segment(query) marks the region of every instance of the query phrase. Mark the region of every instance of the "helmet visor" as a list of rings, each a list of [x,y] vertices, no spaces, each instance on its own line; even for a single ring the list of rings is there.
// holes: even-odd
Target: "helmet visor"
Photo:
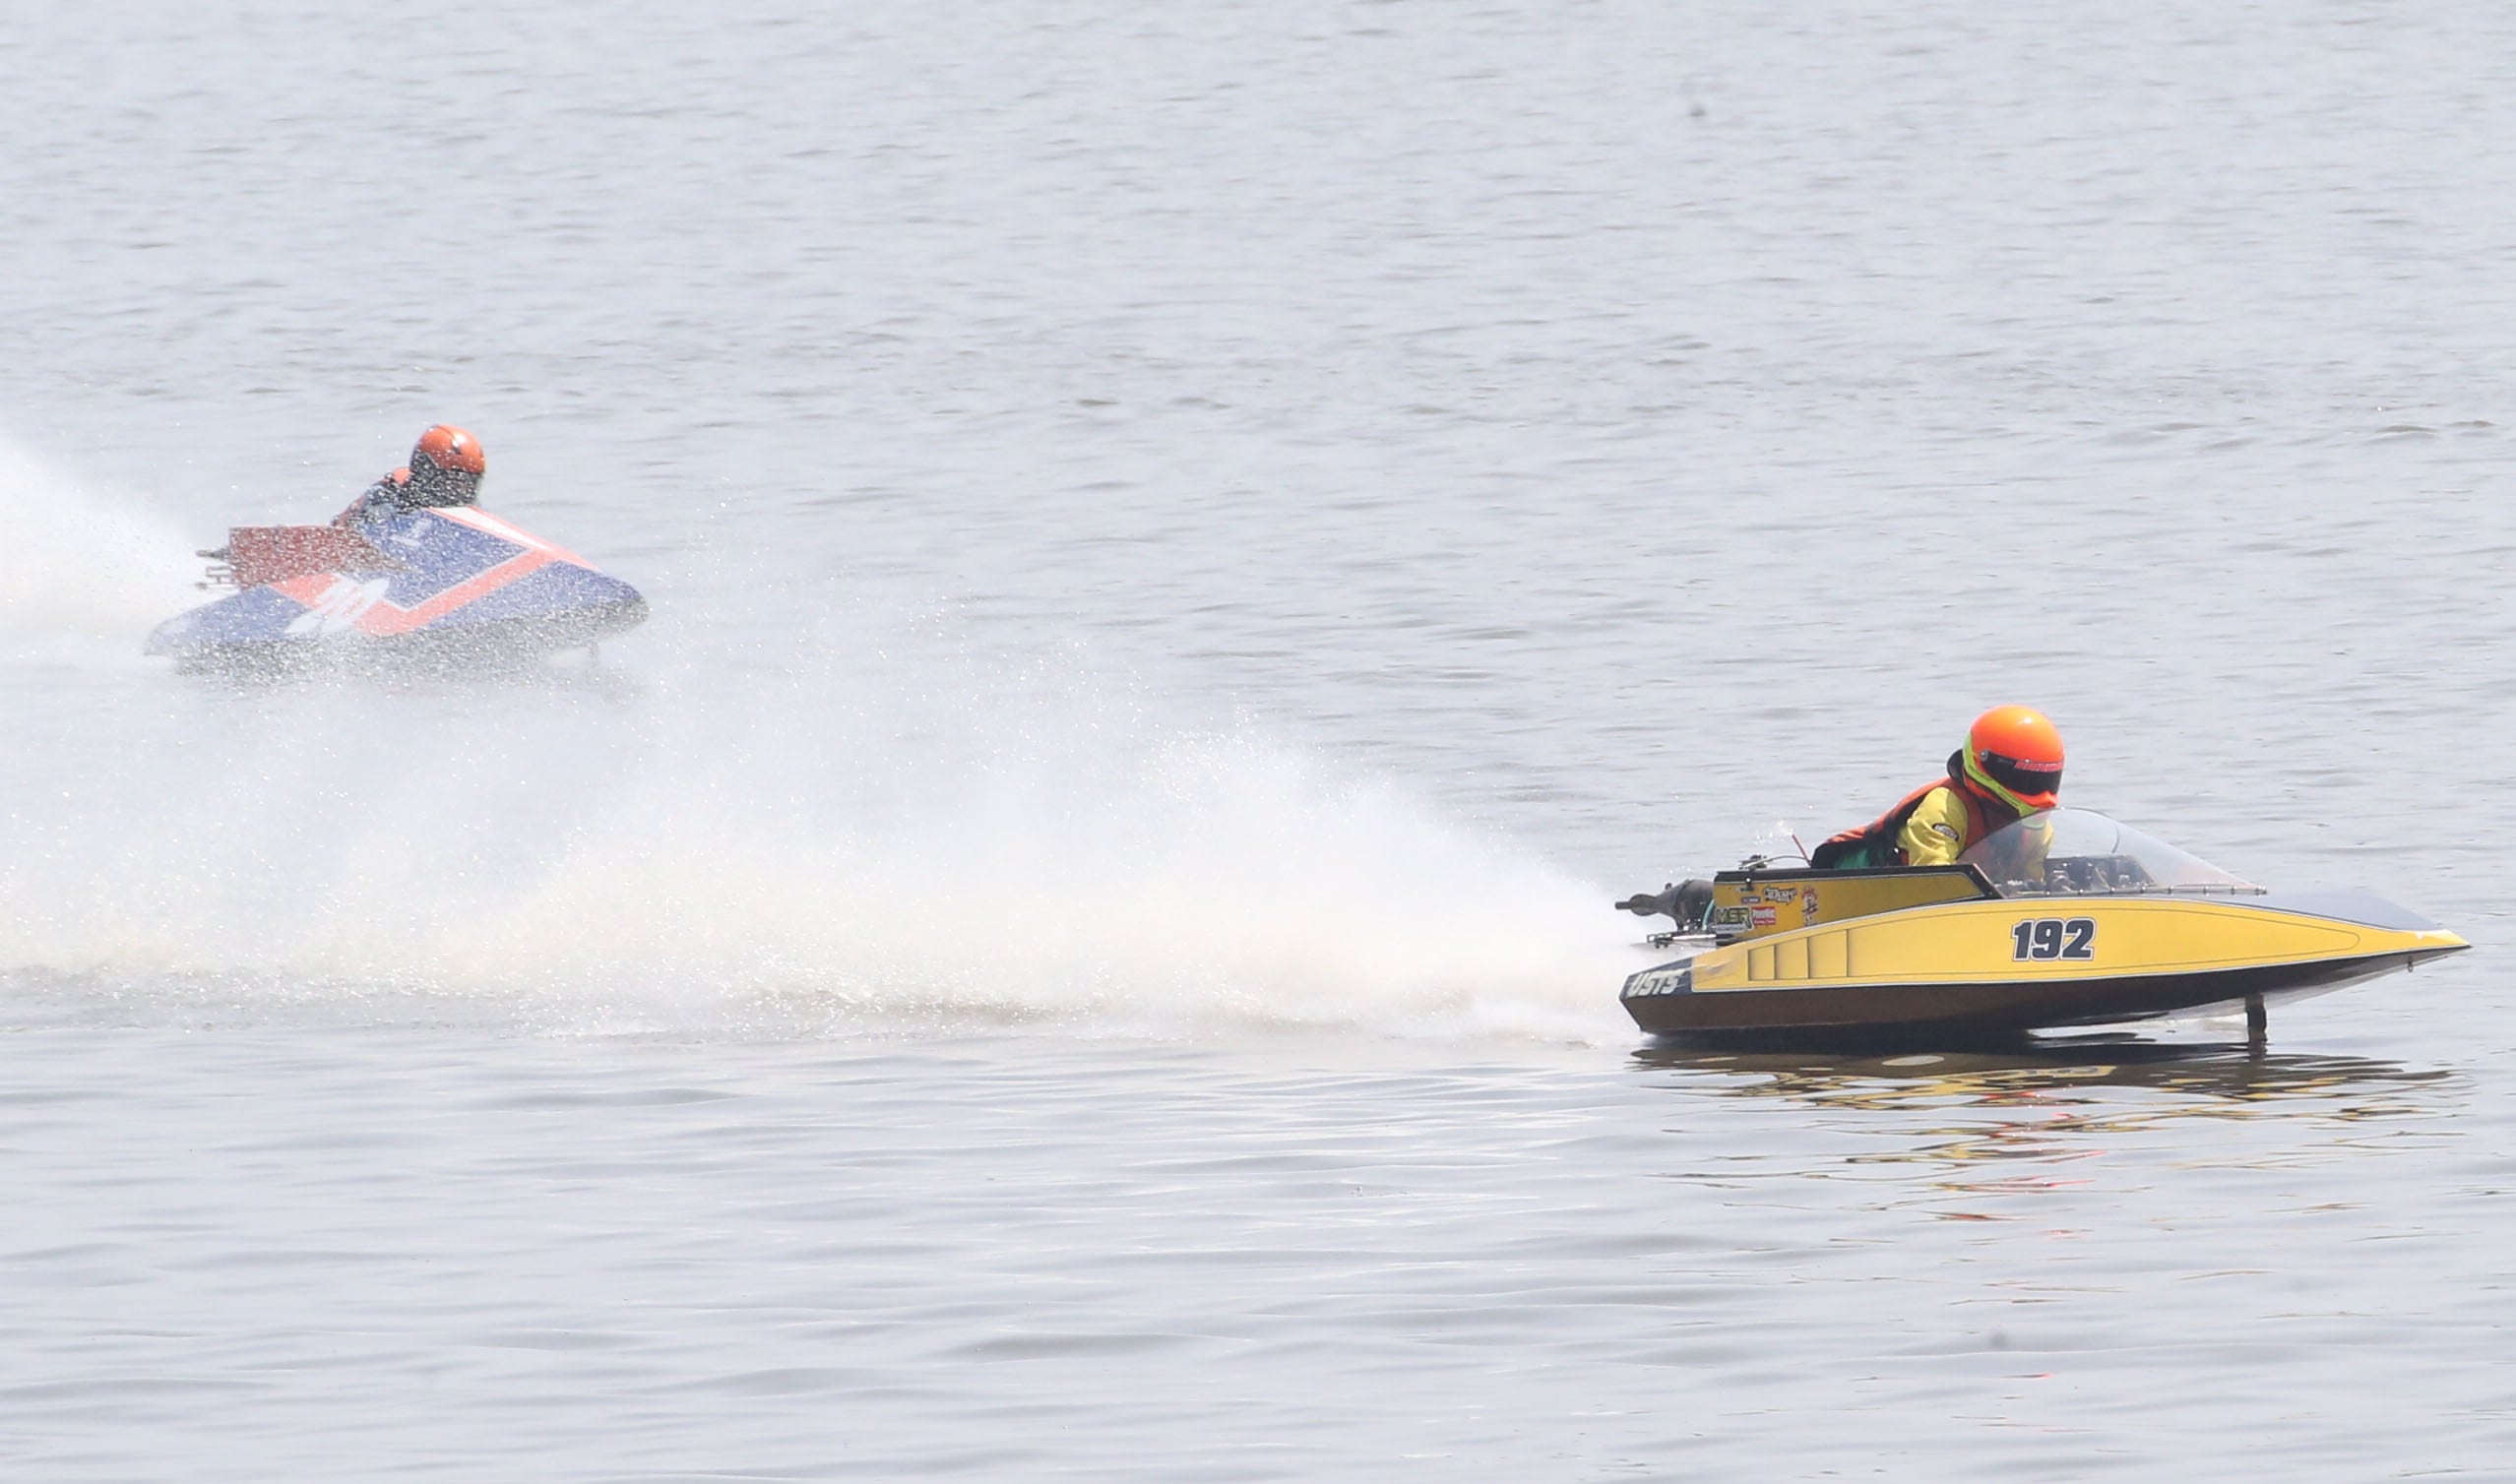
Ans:
[[[2056,765],[2032,763],[1987,752],[1976,754],[1976,761],[1985,777],[2011,793],[2028,798],[2057,794],[2062,780],[2062,769]]]

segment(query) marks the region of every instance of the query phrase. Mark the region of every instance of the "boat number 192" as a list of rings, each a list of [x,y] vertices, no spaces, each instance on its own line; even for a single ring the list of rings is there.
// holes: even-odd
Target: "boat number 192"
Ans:
[[[2067,919],[2045,918],[2021,920],[2013,927],[2014,958],[2021,960],[2093,959],[2096,924],[2093,919],[2081,917]]]

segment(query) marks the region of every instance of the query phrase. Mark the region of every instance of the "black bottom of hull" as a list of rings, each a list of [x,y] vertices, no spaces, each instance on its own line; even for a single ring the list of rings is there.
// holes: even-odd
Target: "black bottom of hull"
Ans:
[[[2226,1005],[2292,1000],[2331,991],[2449,953],[2452,949],[2320,962],[2106,980],[1980,984],[1879,985],[1639,996],[1622,1000],[1640,1029],[1655,1036],[1699,1043],[1854,1046],[1978,1044],[2045,1030],[2157,1019]]]

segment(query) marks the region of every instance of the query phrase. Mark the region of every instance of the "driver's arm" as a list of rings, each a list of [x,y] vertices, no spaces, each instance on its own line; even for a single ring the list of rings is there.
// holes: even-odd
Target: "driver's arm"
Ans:
[[[1915,809],[1899,834],[1897,842],[1906,866],[1933,866],[1954,864],[1965,845],[1966,815],[1963,804],[1948,787],[1932,789]]]

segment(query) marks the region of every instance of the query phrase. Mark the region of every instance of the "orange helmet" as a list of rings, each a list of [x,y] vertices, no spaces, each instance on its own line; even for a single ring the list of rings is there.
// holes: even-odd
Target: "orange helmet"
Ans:
[[[411,452],[410,468],[419,473],[423,464],[442,471],[466,473],[477,477],[485,473],[485,460],[477,440],[465,429],[447,424],[430,426],[419,438]]]
[[[2064,748],[2057,730],[2045,715],[2025,707],[2005,706],[1986,711],[1972,724],[1963,757],[1963,768],[1971,780],[2025,814],[2055,807],[2063,773]]]

